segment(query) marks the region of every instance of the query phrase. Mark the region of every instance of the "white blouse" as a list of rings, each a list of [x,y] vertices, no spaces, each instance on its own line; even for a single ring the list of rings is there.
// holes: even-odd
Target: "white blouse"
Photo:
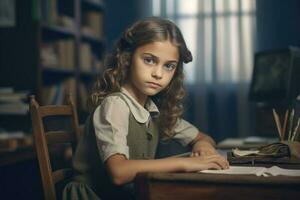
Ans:
[[[127,144],[127,139],[129,123],[129,116],[131,111],[136,121],[140,123],[144,123],[147,125],[151,118],[158,117],[159,111],[157,107],[153,101],[149,97],[144,107],[139,104],[124,88],[121,88],[120,96],[109,96],[104,99],[101,104],[96,109],[93,116],[93,122],[95,130],[96,137],[100,155],[103,161],[107,160],[111,156],[115,154],[123,154],[129,160],[129,148]],[[199,131],[197,128],[188,122],[182,119],[179,119],[176,124],[174,129],[175,133],[174,139],[178,140],[181,144],[185,146],[189,144],[193,139],[195,139]]]

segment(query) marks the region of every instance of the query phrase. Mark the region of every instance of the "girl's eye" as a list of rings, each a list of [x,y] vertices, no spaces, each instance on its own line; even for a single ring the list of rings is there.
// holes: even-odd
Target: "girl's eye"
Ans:
[[[152,65],[156,62],[155,61],[153,58],[149,57],[145,57],[144,59],[144,63],[151,65]]]
[[[164,66],[167,71],[171,71],[175,69],[176,67],[176,65],[172,63],[169,63]]]

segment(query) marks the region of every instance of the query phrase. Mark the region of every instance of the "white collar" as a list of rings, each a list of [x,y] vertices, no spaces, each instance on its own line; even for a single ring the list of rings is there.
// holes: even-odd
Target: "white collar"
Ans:
[[[127,103],[131,112],[136,120],[140,123],[146,123],[148,120],[150,115],[154,117],[158,116],[159,115],[159,111],[155,103],[149,98],[148,97],[145,104],[145,108],[138,103],[125,88],[122,87],[121,89],[121,93],[124,94],[126,103]]]

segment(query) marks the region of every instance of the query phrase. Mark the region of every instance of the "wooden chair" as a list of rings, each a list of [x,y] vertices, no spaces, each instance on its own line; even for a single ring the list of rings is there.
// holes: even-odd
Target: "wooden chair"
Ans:
[[[45,200],[56,200],[58,195],[56,189],[56,184],[62,181],[67,179],[71,172],[71,168],[67,168],[52,170],[52,163],[50,159],[51,157],[49,153],[52,151],[50,147],[51,146],[59,144],[61,145],[66,143],[71,144],[72,150],[74,152],[78,139],[80,131],[79,129],[78,118],[75,106],[72,100],[71,96],[69,96],[67,105],[50,105],[40,106],[36,101],[34,96],[30,96],[30,108],[32,124],[34,138],[35,144],[39,165],[43,188]],[[66,130],[61,130],[57,123],[53,124],[49,127],[45,124],[46,120],[44,119],[48,118],[52,118],[58,117],[69,118],[68,122],[70,127]]]

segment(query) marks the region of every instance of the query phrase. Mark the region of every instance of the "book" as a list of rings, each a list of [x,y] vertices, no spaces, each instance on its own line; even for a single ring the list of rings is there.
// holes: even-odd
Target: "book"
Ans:
[[[254,166],[258,164],[262,164],[266,166],[278,165],[276,166],[292,165],[300,169],[300,142],[276,142],[268,145],[264,145],[256,149],[246,150],[234,149],[231,151],[227,152],[227,158],[230,164],[235,165],[250,165]]]
[[[252,175],[268,177],[269,176],[276,176],[280,175],[285,176],[293,176],[297,177],[300,176],[300,170],[298,169],[285,169],[274,165],[274,166],[268,168],[266,167],[262,167],[234,166],[230,166],[229,169],[219,170],[203,170],[198,173],[220,174],[240,175]]]
[[[0,90],[0,96],[2,94],[13,93],[14,91],[15,90],[11,87],[2,87],[1,85]]]
[[[53,85],[45,86],[43,88],[42,104],[45,105],[60,105],[65,103],[66,101],[66,95],[71,94],[75,97],[77,96],[76,89],[76,83],[75,78],[73,78],[71,77],[59,83]],[[76,100],[74,99],[75,104],[76,104]]]
[[[273,157],[277,158],[282,157],[290,157],[290,150],[289,145],[284,143],[278,142],[270,144],[267,145],[264,145],[256,149],[248,150],[241,150],[237,148],[232,150],[233,155],[236,157],[241,157],[252,156],[256,158],[259,157]]]
[[[74,60],[75,60],[74,55],[74,44],[75,46],[74,40],[70,39],[60,39],[62,40],[57,40],[54,44],[55,52],[57,56],[58,68],[65,69],[74,69],[75,65]]]
[[[85,31],[83,32],[86,32],[86,28],[88,28],[90,33],[95,37],[100,39],[101,38],[103,37],[103,17],[102,13],[100,13],[96,11],[87,11],[89,12],[84,12],[82,16],[82,27],[84,27]]]
[[[0,95],[0,102],[3,103],[1,102],[8,103],[13,103],[13,102],[17,103],[21,102],[27,98],[28,97],[28,93],[30,92],[26,91],[19,91],[17,92],[13,91],[8,93],[1,92]]]
[[[29,105],[26,103],[21,102],[19,103],[0,103],[0,114],[7,114],[5,115],[14,114],[24,115],[27,114],[29,111]]]
[[[92,49],[90,44],[85,42],[81,42],[80,47],[80,70],[83,72],[91,72],[92,70]]]
[[[0,90],[0,115],[15,114],[22,115],[27,114],[28,110],[29,112],[29,107],[27,103],[25,102],[28,96],[29,92],[27,91],[14,91],[14,89],[10,87],[4,88],[5,87],[1,87]]]

